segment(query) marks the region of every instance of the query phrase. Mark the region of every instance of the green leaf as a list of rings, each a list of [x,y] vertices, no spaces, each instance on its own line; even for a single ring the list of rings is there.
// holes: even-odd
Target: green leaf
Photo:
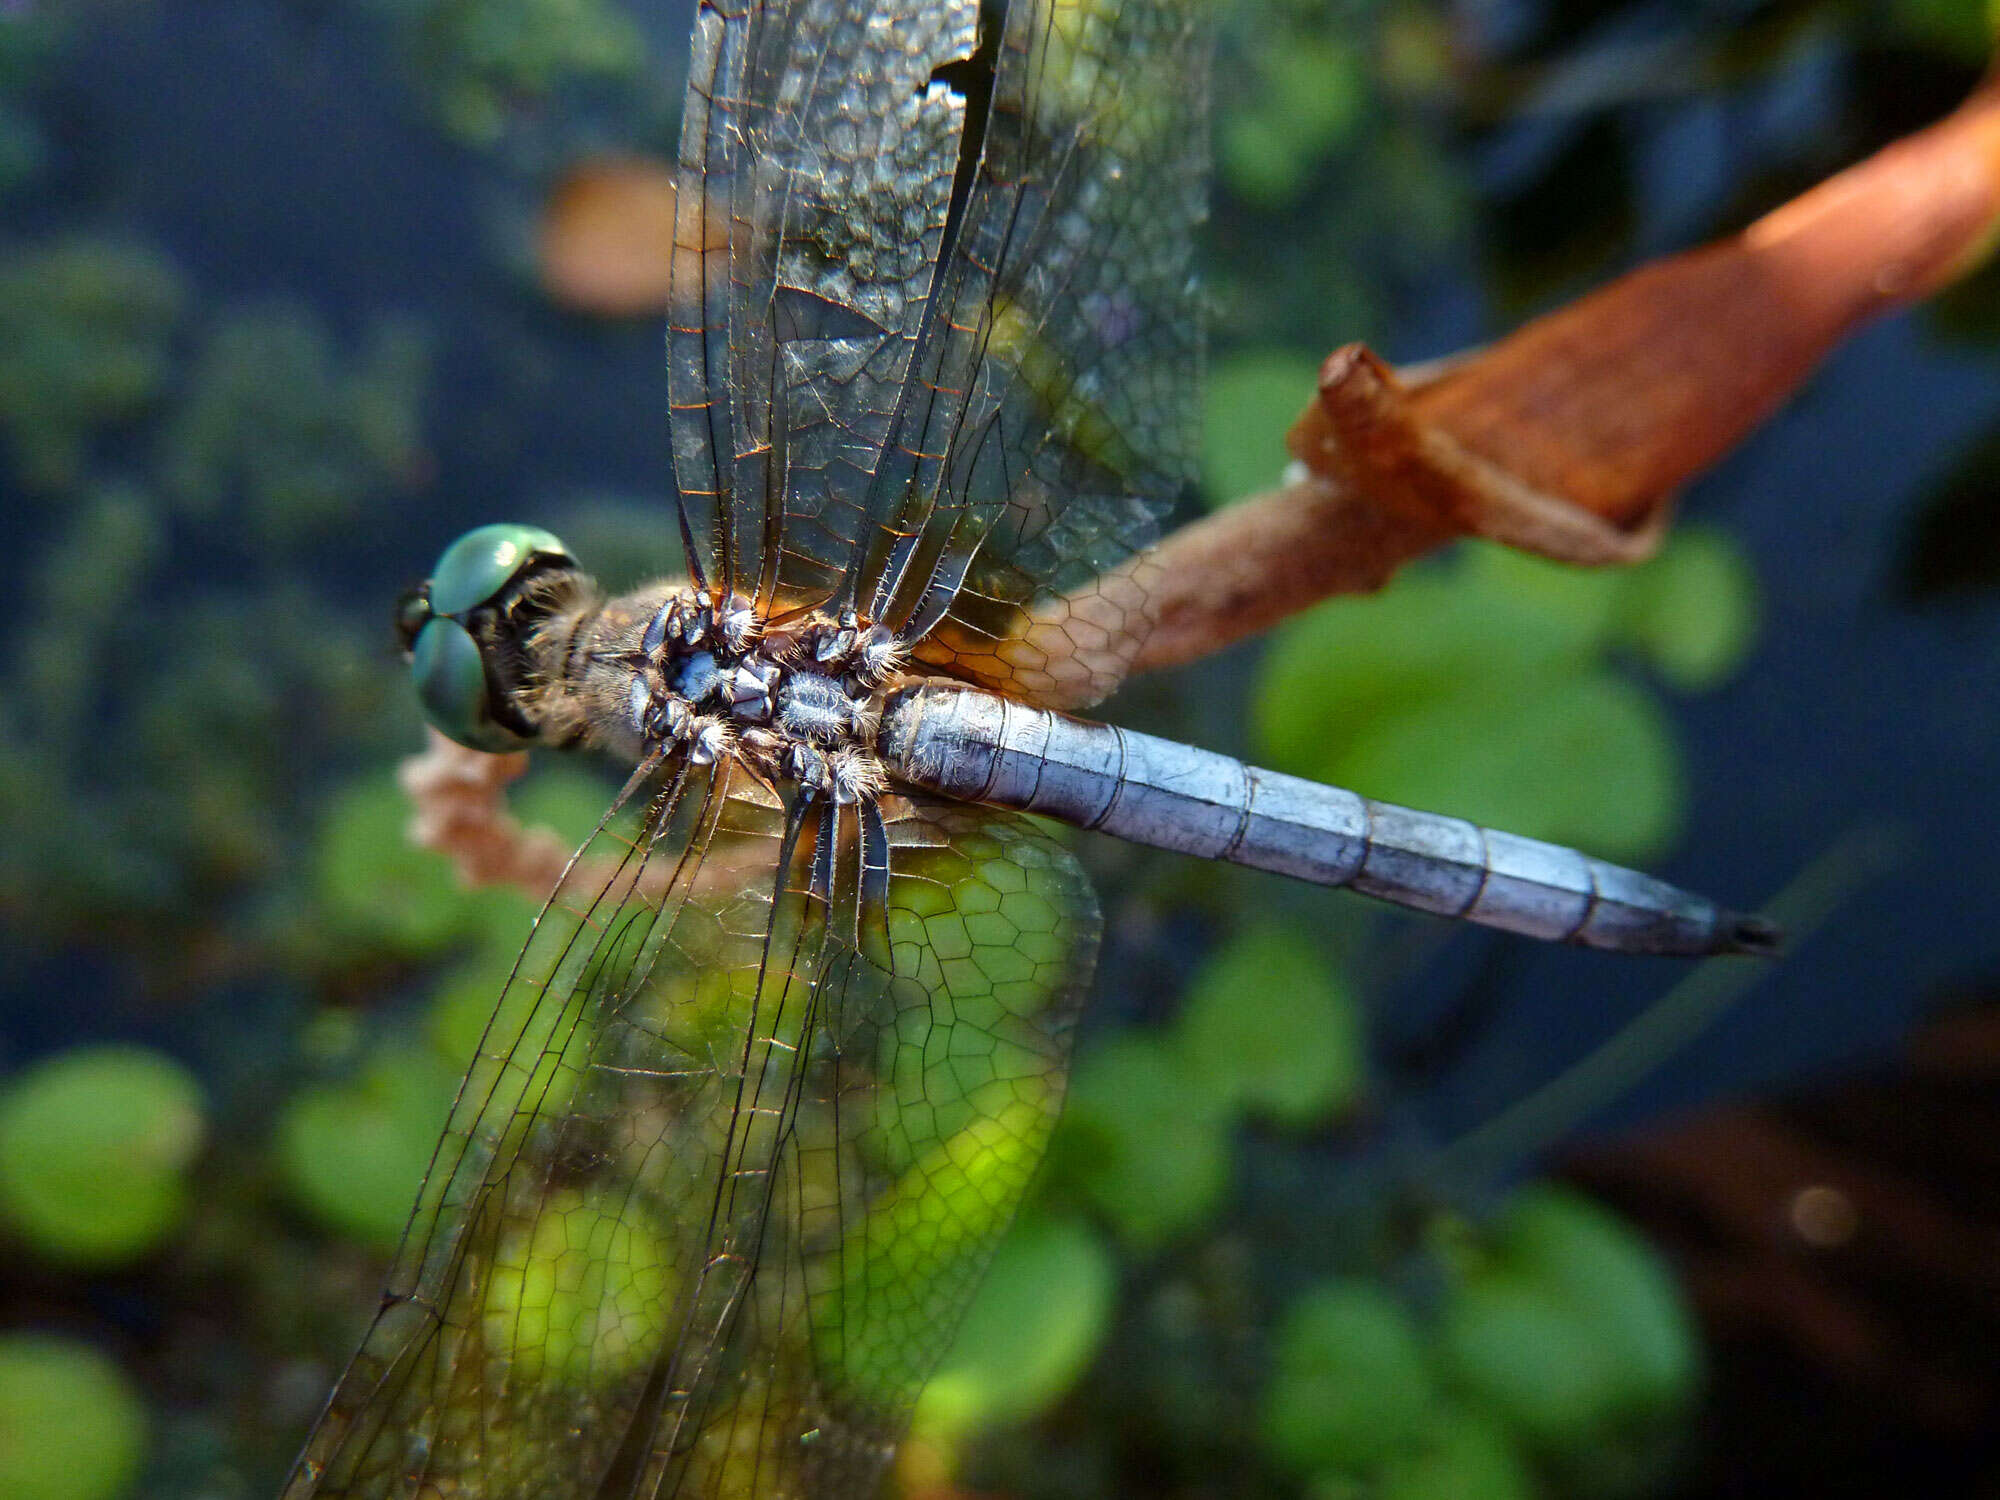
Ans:
[[[1220,127],[1220,169],[1231,187],[1250,202],[1269,208],[1281,207],[1304,187],[1319,163],[1346,140],[1365,119],[1369,99],[1368,62],[1360,48],[1343,39],[1295,32],[1260,56],[1257,96],[1225,114]]]
[[[1620,622],[1632,641],[1669,682],[1687,692],[1716,687],[1736,670],[1758,636],[1760,608],[1756,576],[1746,558],[1727,536],[1711,528],[1687,527],[1677,534],[1659,556],[1631,573]]]
[[[1179,1053],[1159,1036],[1133,1031],[1110,1039],[1086,1053],[1079,1062],[1069,1106],[1062,1120],[1054,1150],[1064,1172],[1134,1248],[1150,1250],[1203,1221],[1216,1207],[1230,1175],[1225,1117],[1212,1093],[1189,1071]]]
[[[1561,1291],[1513,1269],[1492,1268],[1472,1274],[1456,1287],[1444,1313],[1440,1334],[1440,1361],[1448,1379],[1471,1403],[1494,1416],[1538,1452],[1560,1453],[1580,1451],[1598,1440],[1614,1405],[1609,1398],[1612,1362],[1596,1342],[1591,1322]]]
[[[91,1346],[70,1339],[34,1333],[0,1334],[0,1493],[12,1500],[116,1500],[131,1493],[145,1455],[148,1417],[132,1382],[110,1358]]]
[[[1526,1463],[1502,1427],[1485,1416],[1446,1406],[1434,1416],[1422,1445],[1415,1451],[1392,1455],[1381,1470],[1372,1500],[1533,1500],[1539,1491]]]
[[[278,1169],[294,1200],[333,1231],[379,1250],[392,1250],[399,1241],[438,1138],[458,1080],[457,1069],[427,1046],[401,1044],[382,1047],[357,1079],[347,1083],[308,1086],[295,1094],[278,1120],[275,1144]]]
[[[33,245],[15,245],[0,254],[0,350],[0,429],[6,432],[17,477],[28,490],[63,490],[81,478],[91,438],[101,429],[133,420],[151,404],[172,369],[171,339],[187,295],[180,272],[171,262],[143,247],[81,234]]]
[[[409,838],[410,805],[390,774],[384,772],[350,786],[335,797],[324,812],[316,853],[314,891],[329,939],[359,954],[384,953],[407,959],[431,956],[498,926],[522,934],[525,903],[511,891],[467,891],[443,856],[416,847]]]
[[[1265,1448],[1278,1463],[1295,1472],[1363,1473],[1416,1443],[1426,1429],[1434,1398],[1431,1378],[1414,1323],[1406,1307],[1371,1282],[1342,1278],[1317,1285],[1288,1308],[1275,1336],[1273,1376],[1265,1394],[1260,1423]]]
[[[1029,1421],[1062,1396],[1094,1357],[1113,1309],[1117,1273],[1112,1255],[1089,1225],[1080,1219],[1036,1216],[1019,1220],[1001,1243],[942,1365],[919,1400],[915,1421],[918,1432],[946,1438],[984,1428]]]
[[[1890,28],[1907,40],[1939,52],[1969,66],[1981,66],[1989,60],[1996,33],[1995,9],[1989,0],[1895,0],[1889,8]]]
[[[1462,548],[1458,558],[1462,586],[1478,595],[1506,601],[1511,607],[1540,615],[1569,652],[1581,656],[1615,637],[1621,604],[1629,590],[1634,570],[1583,566],[1560,562],[1499,545],[1479,543]]]
[[[1651,1246],[1620,1219],[1593,1201],[1561,1187],[1544,1184],[1523,1189],[1496,1226],[1496,1251],[1509,1267],[1562,1294],[1588,1323],[1593,1341],[1608,1365],[1607,1403],[1624,1413],[1647,1418],[1677,1409],[1693,1398],[1701,1380],[1702,1360],[1697,1331],[1676,1280]]]
[[[1312,357],[1287,350],[1255,349],[1217,360],[1208,376],[1203,435],[1202,468],[1205,493],[1211,504],[1227,503],[1278,485],[1291,458],[1284,437],[1317,390],[1317,364]]]
[[[16,1077],[0,1101],[0,1214],[43,1255],[88,1265],[118,1265],[144,1255],[178,1227],[187,1207],[185,1171],[201,1147],[205,1126],[200,1088],[192,1076],[170,1057],[133,1045],[76,1047],[40,1062]]]
[[[509,791],[509,804],[514,817],[526,827],[548,826],[568,844],[578,846],[591,834],[616,796],[617,785],[583,768],[560,763],[538,763],[526,778]],[[629,803],[612,825],[631,835],[637,837],[642,797],[636,807]]]
[[[1511,556],[1490,548],[1469,552],[1450,564],[1410,570],[1376,597],[1336,599],[1287,623],[1274,636],[1253,696],[1253,711],[1264,754],[1280,769],[1318,777],[1381,715],[1406,707],[1499,683],[1549,683],[1591,668],[1616,630],[1616,593],[1604,577]]]
[[[1171,1036],[1186,1071],[1227,1105],[1267,1115],[1282,1124],[1301,1128],[1350,1103],[1364,1082],[1365,1048],[1358,1011],[1344,984],[1310,943],[1295,931],[1274,924],[1250,928],[1210,956],[1190,980],[1186,1003]]]

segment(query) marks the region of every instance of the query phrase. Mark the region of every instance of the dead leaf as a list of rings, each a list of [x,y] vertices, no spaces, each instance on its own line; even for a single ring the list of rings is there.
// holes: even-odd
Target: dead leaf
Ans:
[[[1145,670],[1196,659],[1332,595],[1376,589],[1404,563],[1462,535],[1475,535],[1576,564],[1626,564],[1650,555],[1664,529],[1674,491],[1717,461],[1794,392],[1826,353],[1863,321],[1937,291],[1981,262],[2000,231],[2000,87],[1990,80],[1953,114],[1819,185],[1731,238],[1644,266],[1480,351],[1399,375],[1361,345],[1338,349],[1322,367],[1319,390],[1287,440],[1309,477],[1191,524],[1165,540],[1149,560],[1163,579],[1158,624],[1134,663]]]
[[[641,158],[603,158],[575,166],[557,185],[545,204],[537,250],[542,284],[552,298],[573,310],[607,316],[631,316],[658,312],[667,305],[676,208],[675,176],[669,167]]]

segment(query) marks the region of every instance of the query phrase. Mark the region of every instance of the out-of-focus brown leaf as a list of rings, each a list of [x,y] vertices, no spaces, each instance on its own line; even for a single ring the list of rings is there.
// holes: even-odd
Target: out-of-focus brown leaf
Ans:
[[[1477,535],[1578,564],[1628,563],[1656,546],[1673,492],[1722,456],[1789,397],[1820,359],[1861,321],[1935,292],[1980,262],[2000,230],[2000,88],[1990,79],[1957,112],[1818,186],[1729,239],[1648,265],[1470,355],[1401,377],[1360,345],[1337,350],[1322,367],[1319,393],[1290,433],[1289,446],[1310,477],[1206,518],[1169,537],[1151,559],[1165,577],[1159,624],[1133,664],[1147,670],[1197,658],[1335,593],[1372,591],[1404,563],[1459,535]]]
[[[1668,492],[1712,464],[1782,403],[1826,353],[1860,322],[1942,288],[1974,265],[1990,247],[2000,209],[2000,92],[1989,84],[1946,120],[1882,150],[1720,243],[1645,266],[1598,292],[1528,325],[1469,364],[1447,372],[1412,397],[1419,415],[1530,484],[1623,525],[1638,521]]]
[[[606,158],[583,163],[566,174],[545,202],[537,252],[543,286],[555,300],[577,311],[609,316],[628,316],[658,312],[667,306],[669,266],[676,212],[675,176],[669,166],[637,158]]]

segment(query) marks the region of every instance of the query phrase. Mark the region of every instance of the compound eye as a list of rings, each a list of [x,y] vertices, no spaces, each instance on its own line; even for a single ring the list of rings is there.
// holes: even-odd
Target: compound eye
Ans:
[[[477,528],[459,537],[443,553],[433,571],[429,586],[429,605],[433,615],[456,616],[492,601],[531,563],[575,564],[564,543],[543,528],[513,523],[496,523]]]
[[[444,735],[470,748],[497,754],[523,749],[528,743],[498,724],[492,716],[490,691],[478,644],[458,621],[434,616],[419,629],[412,647],[409,669],[428,721]]]

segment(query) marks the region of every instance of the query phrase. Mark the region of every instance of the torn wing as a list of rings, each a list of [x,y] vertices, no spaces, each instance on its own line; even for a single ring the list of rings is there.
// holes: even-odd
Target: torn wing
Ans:
[[[1142,552],[1191,478],[1200,338],[1192,290],[1192,231],[1204,212],[1207,176],[1207,7],[1189,0],[905,0],[867,10],[822,0],[783,5],[714,0],[701,8],[683,135],[669,354],[673,450],[683,524],[698,580],[780,610],[830,602],[890,623],[932,666],[1039,703],[1083,705],[1114,687],[1151,620]]]

